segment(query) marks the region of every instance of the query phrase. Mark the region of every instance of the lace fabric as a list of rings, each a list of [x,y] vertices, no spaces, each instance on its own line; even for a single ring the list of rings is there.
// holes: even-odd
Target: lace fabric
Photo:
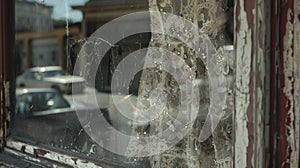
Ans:
[[[150,11],[158,11],[162,13],[160,16],[151,16],[152,21],[154,17],[160,17],[161,23],[152,22],[151,28],[154,29],[158,27],[164,28],[170,28],[172,32],[172,25],[167,25],[176,23],[176,20],[163,16],[164,12],[174,14],[182,17],[194,23],[203,32],[208,35],[218,52],[215,56],[217,61],[214,69],[219,78],[210,80],[221,84],[220,92],[223,92],[226,96],[221,120],[211,136],[203,142],[199,142],[199,136],[209,110],[210,102],[210,95],[209,76],[205,62],[197,57],[197,53],[187,46],[184,41],[172,38],[162,34],[153,33],[149,46],[152,47],[159,47],[169,51],[175,53],[185,61],[196,75],[196,79],[199,79],[200,83],[199,87],[200,93],[196,93],[200,98],[198,115],[191,129],[183,139],[170,149],[160,154],[143,159],[149,161],[152,168],[177,167],[191,168],[202,167],[230,167],[232,158],[232,127],[233,123],[232,114],[232,108],[233,104],[232,95],[232,75],[234,70],[233,66],[232,49],[228,49],[228,45],[232,45],[232,40],[226,26],[231,9],[227,0],[179,0],[149,0],[149,7]],[[139,136],[146,136],[155,134],[169,127],[178,113],[180,102],[180,89],[178,84],[174,78],[166,72],[156,67],[156,69],[145,69],[142,74],[139,90],[139,97],[137,105],[140,109],[149,106],[149,101],[153,89],[159,89],[164,91],[167,95],[167,102],[162,114],[160,117],[150,122],[149,125],[143,127],[135,125],[133,133],[134,137]],[[133,138],[128,145],[128,152],[140,153],[165,146],[168,142],[160,142],[147,146],[140,146]],[[198,30],[188,30],[187,26],[186,39],[201,40],[201,36],[199,37]],[[159,54],[150,53],[147,53],[148,61],[155,60],[159,65],[165,62]],[[185,29],[184,25],[179,26]]]

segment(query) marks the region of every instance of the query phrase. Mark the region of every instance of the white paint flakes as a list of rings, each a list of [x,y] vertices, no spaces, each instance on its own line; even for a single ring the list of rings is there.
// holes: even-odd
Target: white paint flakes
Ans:
[[[294,79],[293,74],[293,64],[294,60],[293,51],[293,29],[292,16],[293,14],[292,9],[288,9],[287,14],[287,19],[285,37],[284,35],[283,42],[284,46],[283,51],[283,55],[284,63],[283,61],[284,69],[284,86],[283,91],[285,95],[288,100],[288,103],[284,107],[289,108],[288,113],[291,125],[286,125],[288,132],[289,130],[289,135],[287,135],[288,146],[287,150],[288,152],[289,146],[291,149],[291,153],[287,152],[288,153],[286,154],[291,156],[290,161],[287,157],[286,155],[286,161],[280,166],[284,167],[287,162],[293,163],[295,158],[293,158],[296,147],[295,136],[295,129],[294,125],[295,117],[294,112],[293,83]],[[286,134],[288,134],[287,131]],[[287,117],[286,120],[288,119]]]
[[[240,28],[237,33],[236,38],[236,43],[237,47],[236,52],[236,63],[237,69],[236,73],[235,102],[235,116],[236,114],[235,123],[235,137],[237,137],[235,143],[235,164],[242,168],[247,167],[247,149],[249,141],[247,125],[248,121],[247,113],[250,102],[249,88],[250,82],[251,58],[252,39],[251,38],[252,32],[248,25],[247,18],[247,14],[244,8],[245,4],[244,5],[244,0],[240,0],[240,13],[238,17],[238,20],[240,24]]]

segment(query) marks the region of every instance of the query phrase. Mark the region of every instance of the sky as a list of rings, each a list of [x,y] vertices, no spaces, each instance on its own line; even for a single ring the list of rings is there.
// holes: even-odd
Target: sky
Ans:
[[[77,21],[81,21],[82,19],[82,14],[80,11],[72,10],[71,6],[75,5],[83,5],[89,0],[35,0],[37,1],[44,4],[49,6],[53,6],[53,11],[52,18],[55,19],[66,19],[67,15],[69,15],[69,19],[75,22]]]

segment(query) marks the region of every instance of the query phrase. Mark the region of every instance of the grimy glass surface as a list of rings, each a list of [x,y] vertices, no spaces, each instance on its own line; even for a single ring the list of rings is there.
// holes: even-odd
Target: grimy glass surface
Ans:
[[[232,165],[232,151],[233,101],[232,84],[234,76],[233,35],[233,0],[137,0],[77,0],[73,1],[39,0],[15,0],[15,31],[15,40],[17,63],[16,70],[18,75],[16,81],[16,108],[14,119],[13,136],[28,141],[50,146],[126,167],[147,167],[152,168],[175,167],[219,167]],[[182,76],[187,78],[195,92],[188,92],[189,87],[180,80]],[[145,143],[140,140],[149,137],[157,137],[157,142]],[[182,123],[179,116],[191,117],[193,122]],[[127,19],[113,20],[125,15],[136,13]],[[181,136],[180,123],[185,130]],[[120,139],[121,135],[127,135],[128,139]],[[189,111],[182,114],[183,106]],[[195,115],[189,114],[191,110],[196,110]],[[201,131],[205,128],[205,132],[203,137]],[[129,36],[122,32],[131,32]],[[150,31],[140,31],[142,28]],[[179,137],[178,141],[172,141]],[[161,149],[159,153],[154,152]]]

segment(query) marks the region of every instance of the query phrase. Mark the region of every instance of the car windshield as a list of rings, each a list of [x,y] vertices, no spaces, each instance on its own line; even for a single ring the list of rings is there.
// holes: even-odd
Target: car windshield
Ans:
[[[28,93],[21,96],[20,104],[23,105],[25,109],[22,110],[26,111],[35,112],[49,110],[64,108],[66,108],[70,107],[70,106],[65,99],[56,92],[37,92],[33,93]],[[18,108],[22,108],[22,106],[21,107]]]
[[[42,75],[45,77],[49,77],[62,76],[67,74],[63,71],[61,70],[53,70],[51,71],[46,71],[42,72]]]

